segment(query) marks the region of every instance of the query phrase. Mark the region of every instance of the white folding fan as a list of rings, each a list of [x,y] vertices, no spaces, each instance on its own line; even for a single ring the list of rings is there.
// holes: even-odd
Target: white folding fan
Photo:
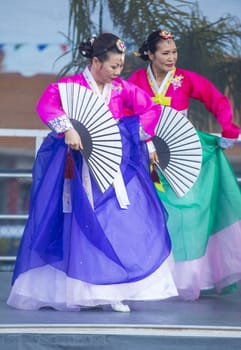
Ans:
[[[202,161],[202,150],[200,141],[197,133],[191,122],[179,112],[170,107],[164,106],[163,110],[155,131],[155,135],[153,139],[153,142],[156,148],[159,159],[159,163],[156,164],[158,168],[166,178],[170,185],[179,197],[184,196],[192,187],[196,181],[200,172]]]
[[[106,104],[95,94],[89,89],[76,83],[67,82],[69,83],[59,83],[58,85],[63,108],[66,114],[70,119],[74,127],[80,135],[83,145],[83,155],[87,162],[90,169],[102,192],[104,192],[112,183],[119,169],[122,157],[122,146],[120,132],[117,124]]]

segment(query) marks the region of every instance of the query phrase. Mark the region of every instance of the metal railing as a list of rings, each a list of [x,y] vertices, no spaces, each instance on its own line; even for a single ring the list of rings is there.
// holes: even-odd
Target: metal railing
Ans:
[[[0,129],[0,137],[15,137],[34,138],[35,140],[35,154],[36,154],[43,140],[50,131],[50,130],[30,129]]]
[[[13,138],[17,137],[26,138],[30,138],[34,139],[35,144],[34,149],[34,155],[36,156],[38,150],[43,140],[50,131],[49,130],[29,129],[0,129],[0,137],[9,137]],[[31,171],[27,172],[12,171],[10,172],[0,172],[0,178],[31,178],[32,176]],[[0,220],[18,220],[26,222],[28,215],[26,214],[0,214]],[[0,262],[5,262],[12,263],[16,261],[16,256],[0,256]]]
[[[49,130],[27,129],[0,129],[0,137],[14,137],[35,138],[35,148],[34,152],[36,156],[36,154],[43,140],[49,132]],[[0,178],[31,178],[32,176],[31,172],[19,172],[0,172]],[[26,221],[29,215],[13,214],[6,214],[4,215],[0,215],[0,219],[15,220],[21,220]],[[14,262],[16,258],[15,256],[0,256],[0,262]],[[238,181],[241,186],[241,177],[238,177]],[[241,142],[241,135],[238,140],[238,142]],[[220,136],[218,133],[214,135]]]

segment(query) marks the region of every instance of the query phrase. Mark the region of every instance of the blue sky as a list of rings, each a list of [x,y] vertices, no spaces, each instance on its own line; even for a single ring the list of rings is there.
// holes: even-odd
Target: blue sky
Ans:
[[[228,14],[234,15],[240,18],[241,20],[241,0],[199,0],[198,3],[203,15],[207,16],[211,21],[217,19],[223,15]]]
[[[202,12],[204,16],[208,17],[210,21],[216,20],[217,19],[224,15],[230,13],[228,14],[237,15],[240,19],[241,17],[241,0],[193,0],[195,1],[189,0],[190,1],[194,3],[198,3],[199,7]],[[170,2],[173,0],[169,0]]]
[[[69,0],[1,0],[0,11],[0,42],[8,41],[17,42],[15,41],[42,42],[48,40],[54,42],[58,42],[62,40],[61,32],[67,33]],[[198,2],[200,8],[203,14],[211,20],[215,20],[221,16],[228,13],[239,16],[241,21],[241,0],[200,0],[192,2]]]
[[[59,57],[62,53],[60,44],[65,42],[64,37],[61,33],[67,34],[68,28],[69,0],[0,0],[0,45],[4,43],[5,56],[2,70],[7,71],[17,71],[23,74],[28,75],[39,73],[54,73],[60,71],[60,66],[65,64],[63,60],[54,64],[55,59]],[[241,0],[199,0],[198,3],[201,11],[210,21],[214,21],[220,17],[229,13],[238,16],[241,21]],[[46,49],[41,50],[35,45],[49,43]],[[25,44],[16,50],[16,44],[20,43]],[[103,30],[112,30],[107,27]]]

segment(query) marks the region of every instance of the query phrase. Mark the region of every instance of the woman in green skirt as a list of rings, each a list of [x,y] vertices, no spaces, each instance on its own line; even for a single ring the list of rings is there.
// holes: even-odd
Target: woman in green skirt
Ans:
[[[153,99],[157,103],[168,106],[182,113],[185,119],[188,115],[189,102],[191,98],[201,101],[214,116],[222,128],[222,136],[220,137],[197,131],[202,147],[202,167],[197,181],[186,195],[182,197],[178,197],[162,174],[158,172],[159,180],[155,182],[157,193],[168,212],[168,227],[171,238],[175,262],[174,276],[180,297],[187,300],[194,300],[199,298],[201,290],[209,290],[214,288],[219,293],[225,289],[232,290],[231,285],[240,280],[241,272],[241,192],[234,172],[222,149],[230,148],[238,138],[240,132],[239,127],[232,123],[232,109],[229,101],[210,81],[196,73],[176,67],[177,57],[177,50],[173,35],[169,32],[160,30],[151,33],[140,48],[138,54],[141,59],[150,61],[148,67],[139,69],[130,76],[129,80],[144,89]],[[150,153],[155,154],[154,149],[149,142]]]

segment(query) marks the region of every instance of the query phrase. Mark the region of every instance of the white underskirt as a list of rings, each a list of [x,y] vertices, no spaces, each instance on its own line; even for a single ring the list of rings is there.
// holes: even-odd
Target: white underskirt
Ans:
[[[21,274],[16,280],[12,288],[7,303],[11,306],[20,309],[30,310],[39,309],[43,307],[52,307],[58,310],[78,311],[83,306],[95,306],[115,303],[119,301],[130,300],[160,300],[172,297],[177,296],[177,290],[171,273],[171,269],[173,265],[173,259],[170,255],[161,266],[152,274],[146,278],[136,282],[119,284],[95,285],[68,277],[64,272],[60,271],[49,265],[33,269]]]
[[[194,300],[200,297],[200,291],[215,288],[218,293],[225,287],[239,281],[241,278],[241,220],[232,225],[213,235],[209,239],[207,249],[205,255],[197,259],[184,261],[180,261],[176,262],[173,274],[176,285],[179,293],[179,297],[186,300]]]

